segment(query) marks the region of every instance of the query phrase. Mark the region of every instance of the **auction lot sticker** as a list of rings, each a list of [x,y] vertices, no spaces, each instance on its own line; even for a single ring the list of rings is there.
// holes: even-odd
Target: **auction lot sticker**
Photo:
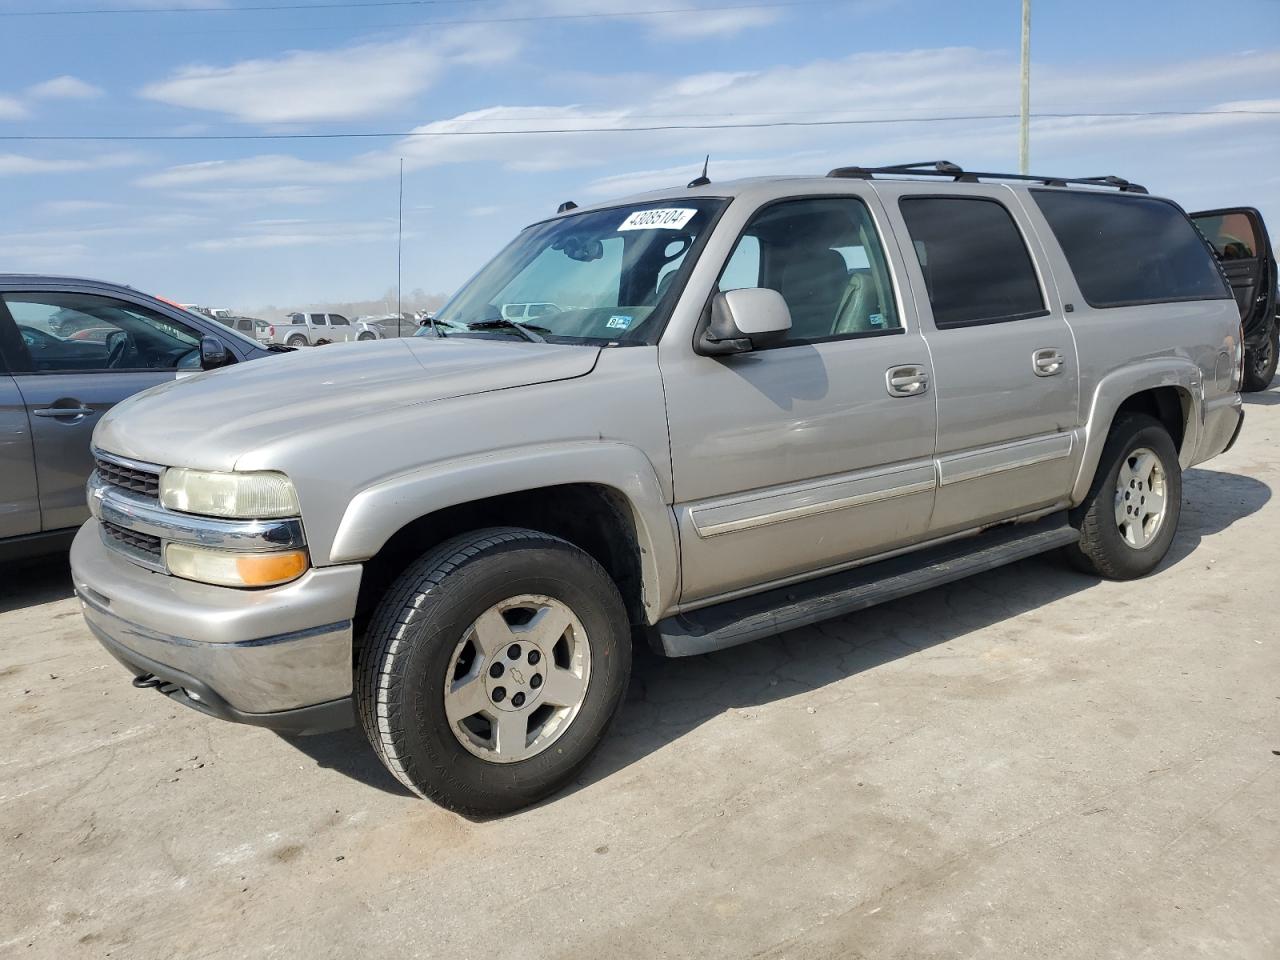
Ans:
[[[634,212],[629,215],[617,229],[621,231],[648,229],[682,229],[696,213],[696,209],[680,208],[662,208]]]

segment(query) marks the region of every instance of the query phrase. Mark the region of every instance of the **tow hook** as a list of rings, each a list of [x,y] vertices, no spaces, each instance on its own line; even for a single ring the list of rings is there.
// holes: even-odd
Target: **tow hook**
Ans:
[[[133,677],[132,686],[139,689],[158,688],[164,685],[166,682],[152,674],[148,673]]]

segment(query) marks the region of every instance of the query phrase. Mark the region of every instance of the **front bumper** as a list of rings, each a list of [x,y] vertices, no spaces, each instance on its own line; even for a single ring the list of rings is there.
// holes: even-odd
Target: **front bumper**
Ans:
[[[88,626],[104,647],[138,677],[153,675],[157,682],[146,683],[197,710],[226,719],[298,733],[337,729],[352,725],[352,622],[361,575],[359,564],[313,569],[291,583],[265,590],[245,590],[200,584],[150,571],[120,557],[104,545],[96,519],[84,524],[71,547],[72,577]]]

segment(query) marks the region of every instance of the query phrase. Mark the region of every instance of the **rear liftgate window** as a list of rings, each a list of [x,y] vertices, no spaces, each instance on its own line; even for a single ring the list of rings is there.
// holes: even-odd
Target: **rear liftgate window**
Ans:
[[[1030,191],[1063,250],[1085,300],[1095,308],[1206,299],[1224,299],[1230,296],[1206,243],[1178,206],[1158,198],[1073,191],[1034,190]]]

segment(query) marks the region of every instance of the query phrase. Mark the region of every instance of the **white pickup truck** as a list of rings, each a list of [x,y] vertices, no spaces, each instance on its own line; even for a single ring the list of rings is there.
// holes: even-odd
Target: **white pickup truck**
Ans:
[[[337,342],[362,341],[382,339],[383,335],[376,325],[358,320],[353,322],[341,314],[331,313],[310,313],[294,312],[287,316],[277,333],[277,339],[289,347],[316,346]]]

